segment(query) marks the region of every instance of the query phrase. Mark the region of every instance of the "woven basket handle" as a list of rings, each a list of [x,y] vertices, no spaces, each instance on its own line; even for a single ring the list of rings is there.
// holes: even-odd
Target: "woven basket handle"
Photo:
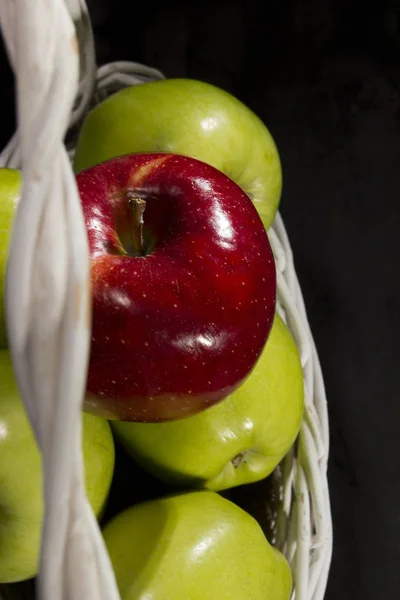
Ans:
[[[93,41],[85,2],[76,0],[0,0],[0,18],[9,58],[15,73],[18,131],[1,157],[4,165],[23,168],[23,188],[14,223],[6,282],[6,313],[11,356],[22,397],[43,457],[44,497],[45,510],[38,582],[38,595],[41,600],[117,600],[119,596],[111,566],[96,519],[86,497],[83,474],[81,439],[81,409],[85,386],[90,339],[91,307],[89,256],[86,232],[75,179],[64,143],[66,131],[81,119],[93,95],[95,80]],[[77,32],[85,37],[79,62]]]

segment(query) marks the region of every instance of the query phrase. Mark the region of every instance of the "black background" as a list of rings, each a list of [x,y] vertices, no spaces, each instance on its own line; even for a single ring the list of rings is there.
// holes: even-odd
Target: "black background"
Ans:
[[[334,524],[334,553],[326,600],[392,600],[400,595],[400,380],[399,359],[400,316],[399,233],[400,219],[400,0],[373,2],[342,0],[333,3],[326,0],[210,0],[194,6],[188,2],[134,3],[118,0],[90,0],[89,5],[95,31],[98,62],[129,59],[160,68],[168,77],[187,76],[215,83],[236,95],[255,111],[269,127],[281,152],[285,186],[280,208],[293,246],[295,261],[322,364],[328,394],[331,435],[329,476]],[[14,126],[13,82],[3,50],[0,55],[0,81],[3,107],[0,128],[0,146],[4,145]]]

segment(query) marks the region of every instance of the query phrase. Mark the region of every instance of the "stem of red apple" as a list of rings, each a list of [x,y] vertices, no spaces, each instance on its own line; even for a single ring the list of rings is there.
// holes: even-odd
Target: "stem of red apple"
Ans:
[[[144,221],[143,217],[146,206],[146,202],[144,199],[136,197],[131,197],[129,200],[129,204],[131,208],[133,216],[132,241],[135,252],[140,256],[144,256],[144,250],[143,229]]]

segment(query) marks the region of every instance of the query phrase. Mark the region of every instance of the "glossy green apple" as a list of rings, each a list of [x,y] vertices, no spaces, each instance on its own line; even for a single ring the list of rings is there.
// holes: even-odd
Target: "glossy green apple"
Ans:
[[[43,510],[40,454],[17,387],[8,350],[0,350],[0,583],[9,583],[27,579],[35,575],[37,571]],[[110,488],[114,466],[114,444],[111,430],[107,421],[84,413],[83,418],[83,448],[87,494],[93,509],[97,516],[101,514]]]
[[[256,520],[236,505],[213,492],[199,491],[162,498],[136,505],[121,513],[107,524],[103,532],[105,541],[113,566],[122,600],[289,600],[292,585],[290,568],[284,556],[269,544]]]
[[[79,171],[110,158],[124,154],[154,151],[188,155],[208,163],[224,172],[249,194],[260,213],[266,217],[266,223],[271,224],[279,204],[282,186],[281,163],[276,145],[269,131],[262,121],[244,104],[226,91],[207,83],[189,79],[168,79],[126,88],[110,96],[90,112],[83,123],[78,140],[75,158],[75,170]]]
[[[304,390],[302,369],[297,348],[289,330],[280,317],[276,314],[271,332],[265,347],[252,373],[233,394],[218,404],[199,414],[179,420],[165,423],[132,423],[115,421],[111,423],[116,437],[135,460],[148,471],[170,484],[182,487],[199,487],[219,491],[262,479],[269,475],[284,456],[296,438],[302,418]]]
[[[17,204],[20,198],[21,184],[21,173],[17,170],[4,168],[0,168],[0,348],[7,347],[7,342],[4,304],[4,291],[6,267],[11,233],[11,227]]]

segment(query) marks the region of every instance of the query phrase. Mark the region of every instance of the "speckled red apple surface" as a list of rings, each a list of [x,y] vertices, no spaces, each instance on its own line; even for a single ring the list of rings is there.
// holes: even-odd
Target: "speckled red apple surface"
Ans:
[[[228,396],[251,372],[268,338],[275,310],[276,276],[274,259],[265,229],[251,201],[239,186],[218,170],[195,159],[177,155],[156,153],[127,155],[97,165],[79,174],[77,180],[87,227],[91,259],[93,309],[92,338],[85,410],[110,418],[131,421],[152,421],[177,419],[200,411]],[[142,214],[144,225],[139,225]]]

